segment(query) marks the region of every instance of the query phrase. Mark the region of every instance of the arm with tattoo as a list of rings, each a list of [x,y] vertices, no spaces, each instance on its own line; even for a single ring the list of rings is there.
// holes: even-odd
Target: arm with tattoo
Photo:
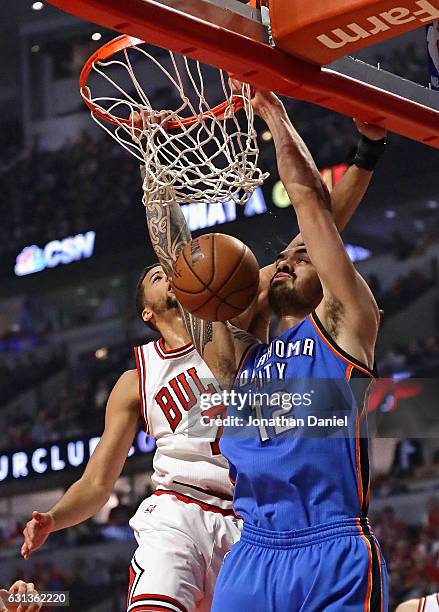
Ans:
[[[239,353],[235,356],[236,346],[233,337],[227,325],[223,323],[202,320],[189,313],[180,306],[180,311],[188,333],[197,351],[203,358],[220,384],[226,387],[232,385],[236,368],[236,359],[240,357]],[[161,205],[157,203],[150,203],[144,199],[148,229],[153,247],[165,274],[170,278],[172,277],[173,267],[186,243],[191,241],[191,234],[180,206],[176,204]],[[142,177],[144,172],[142,168]]]

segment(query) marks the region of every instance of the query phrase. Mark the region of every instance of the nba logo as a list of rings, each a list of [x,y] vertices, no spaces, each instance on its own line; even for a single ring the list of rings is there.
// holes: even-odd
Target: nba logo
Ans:
[[[156,507],[156,505],[155,504],[151,504],[143,511],[146,513],[152,513]]]

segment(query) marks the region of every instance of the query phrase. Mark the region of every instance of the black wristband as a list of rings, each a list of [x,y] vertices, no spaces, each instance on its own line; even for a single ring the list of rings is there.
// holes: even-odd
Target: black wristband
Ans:
[[[370,171],[374,171],[379,159],[384,153],[386,145],[386,138],[379,140],[371,140],[363,135],[358,144],[356,153],[353,160],[353,164],[360,168]]]

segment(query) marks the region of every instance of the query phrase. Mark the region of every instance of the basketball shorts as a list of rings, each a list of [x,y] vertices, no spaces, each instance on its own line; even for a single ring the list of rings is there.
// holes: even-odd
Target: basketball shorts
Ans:
[[[239,538],[241,530],[241,521],[235,517],[232,511],[226,511],[200,502],[195,504],[191,498],[169,492],[160,492],[144,500],[129,523],[133,529],[138,543],[138,547],[133,557],[130,568],[130,579],[127,603],[127,612],[157,611],[166,612],[210,612],[211,605],[216,579],[225,555]]]
[[[226,557],[217,581],[212,608],[212,612],[241,612],[247,610],[261,612],[387,612],[387,571],[378,544],[371,532],[366,519],[347,519],[339,522],[293,532],[272,532],[245,525],[240,540]]]

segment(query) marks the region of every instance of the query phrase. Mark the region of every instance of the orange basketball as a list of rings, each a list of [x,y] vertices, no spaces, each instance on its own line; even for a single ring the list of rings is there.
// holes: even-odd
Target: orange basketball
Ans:
[[[251,303],[255,297],[259,286],[259,268],[256,258],[250,249],[238,239],[225,234],[211,233],[195,239],[186,245],[175,263],[172,281],[173,290],[177,299],[186,310],[200,318],[213,321],[226,321],[240,315]]]

